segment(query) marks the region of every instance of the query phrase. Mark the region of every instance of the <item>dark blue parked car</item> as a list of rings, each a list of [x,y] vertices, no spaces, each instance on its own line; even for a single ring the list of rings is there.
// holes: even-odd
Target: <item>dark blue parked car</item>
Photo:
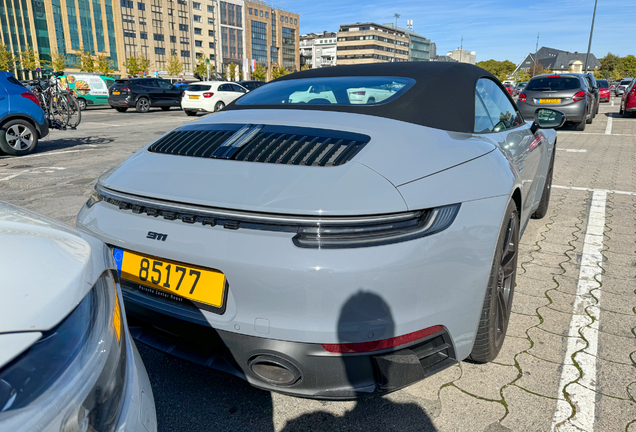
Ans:
[[[35,149],[40,138],[45,137],[49,131],[48,122],[44,113],[39,104],[37,97],[29,91],[16,79],[12,73],[0,71],[0,153],[4,153],[17,156],[28,154]]]

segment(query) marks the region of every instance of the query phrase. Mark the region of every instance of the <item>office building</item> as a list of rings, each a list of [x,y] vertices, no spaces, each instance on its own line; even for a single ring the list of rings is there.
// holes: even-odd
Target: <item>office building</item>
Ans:
[[[337,33],[324,31],[322,34],[311,33],[306,35],[302,35],[300,39],[300,61],[301,67],[307,65],[311,68],[317,68],[337,65]]]
[[[396,29],[405,33],[409,39],[408,61],[430,61],[431,57],[431,40],[417,33],[410,29],[405,29],[398,27]],[[396,26],[391,23],[385,23],[384,26],[393,28]]]
[[[300,42],[299,23],[299,15],[282,9],[277,9],[263,1],[258,0],[244,1],[245,7],[245,23],[246,57],[248,65],[253,60],[267,69],[267,80],[272,79],[272,69],[276,66],[282,66],[293,72],[300,70],[300,59],[299,46]]]
[[[386,26],[372,23],[341,24],[337,39],[337,61],[338,65],[389,62],[404,62],[409,60],[409,39],[405,32],[391,26]]]
[[[219,9],[217,0],[199,0],[191,2],[191,9],[193,37],[193,50],[195,54],[194,63],[208,59],[213,69],[218,71],[217,54],[217,26]]]
[[[454,60],[458,62],[473,64],[476,64],[476,51],[469,51],[458,48],[459,49],[447,52],[447,56]]]
[[[119,16],[119,5],[113,0],[43,0],[19,1],[0,0],[0,24],[2,28],[0,35],[2,43],[16,55],[25,50],[27,45],[31,46],[37,54],[41,62],[50,61],[52,54],[57,52],[67,57],[68,71],[79,71],[72,66],[77,62],[76,52],[83,49],[94,55],[104,54],[113,62],[116,75],[120,72],[122,62],[124,58],[123,45],[121,41],[122,28]],[[23,74],[18,70],[18,77]]]

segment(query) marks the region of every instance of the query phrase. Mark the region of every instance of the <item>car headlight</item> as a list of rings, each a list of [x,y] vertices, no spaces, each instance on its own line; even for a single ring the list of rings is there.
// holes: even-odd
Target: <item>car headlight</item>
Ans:
[[[86,207],[90,208],[97,203],[101,201],[102,201],[102,196],[100,192],[96,188],[95,192],[90,196],[86,203]]]
[[[113,431],[117,424],[122,403],[126,371],[126,344],[125,331],[116,283],[111,271],[107,271],[99,279],[93,288],[73,311],[56,327],[44,333],[40,340],[17,358],[0,370],[0,429],[10,431],[54,431],[58,432]]]
[[[460,208],[460,204],[450,205],[408,214],[408,218],[389,223],[367,224],[362,222],[349,226],[345,225],[331,226],[327,224],[316,227],[300,227],[297,234],[293,239],[294,245],[304,248],[352,248],[376,246],[406,241],[437,233],[449,227],[454,220]]]

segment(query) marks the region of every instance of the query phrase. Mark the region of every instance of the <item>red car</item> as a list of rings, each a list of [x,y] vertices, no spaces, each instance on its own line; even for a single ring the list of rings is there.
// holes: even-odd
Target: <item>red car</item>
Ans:
[[[632,113],[636,112],[636,78],[631,83],[626,89],[623,93],[621,101],[620,109],[619,113],[624,117],[629,117]]]
[[[609,102],[610,100],[610,85],[607,80],[597,80],[597,82],[599,89],[599,102],[604,102],[602,101]]]
[[[513,85],[509,84],[504,84],[504,86],[510,95],[514,97],[515,95],[516,97],[517,93],[516,89]]]

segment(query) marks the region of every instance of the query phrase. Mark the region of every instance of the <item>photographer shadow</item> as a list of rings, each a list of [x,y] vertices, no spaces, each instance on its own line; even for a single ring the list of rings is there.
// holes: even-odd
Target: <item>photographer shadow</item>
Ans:
[[[354,407],[343,415],[333,414],[340,411],[339,402],[322,402],[322,405],[333,409],[329,411],[323,410],[305,414],[287,422],[283,430],[284,432],[323,431],[329,432],[336,431],[407,431],[432,432],[436,430],[428,414],[420,405],[410,402],[403,403],[395,401],[396,397],[383,397],[373,395],[356,398]],[[349,343],[353,340],[358,340],[361,333],[367,334],[371,327],[376,334],[382,334],[382,340],[394,337],[394,323],[389,306],[380,296],[369,292],[359,291],[346,302],[341,311],[338,326],[338,335],[340,343]],[[355,377],[359,375],[356,370],[356,363],[347,361],[347,353],[342,358],[349,382],[353,386]],[[354,335],[358,335],[358,339],[353,339]]]

